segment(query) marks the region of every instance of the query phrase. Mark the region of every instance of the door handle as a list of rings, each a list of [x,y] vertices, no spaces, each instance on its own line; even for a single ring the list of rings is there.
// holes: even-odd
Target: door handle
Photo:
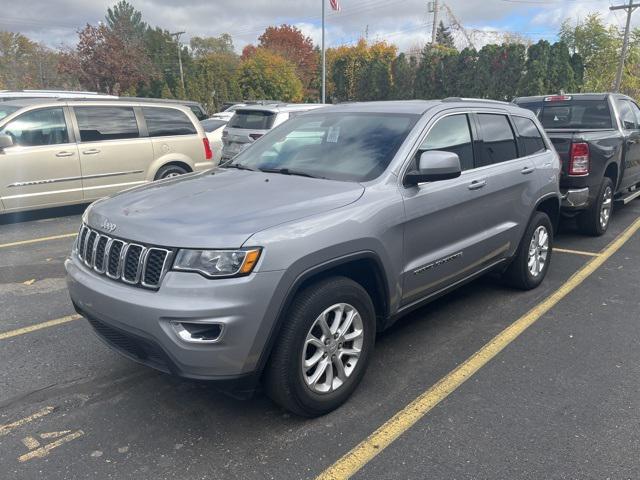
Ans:
[[[74,155],[74,152],[64,151],[63,151],[56,153],[56,156],[59,157],[69,157]]]
[[[483,188],[487,184],[486,180],[474,180],[468,185],[468,189],[471,190],[477,190]]]
[[[84,150],[82,153],[86,155],[90,155],[97,154],[101,151],[98,149],[87,149],[89,150]]]
[[[535,171],[533,167],[523,167],[521,171],[522,174],[529,174]]]

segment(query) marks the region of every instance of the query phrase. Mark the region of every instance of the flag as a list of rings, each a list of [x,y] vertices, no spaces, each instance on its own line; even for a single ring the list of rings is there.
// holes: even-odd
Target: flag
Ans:
[[[340,11],[341,9],[340,5],[338,0],[329,0],[332,10],[336,11]]]

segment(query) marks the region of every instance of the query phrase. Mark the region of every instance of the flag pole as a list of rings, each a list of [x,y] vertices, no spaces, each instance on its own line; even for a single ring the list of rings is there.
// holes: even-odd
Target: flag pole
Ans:
[[[322,103],[326,103],[326,69],[325,46],[325,4],[326,0],[321,0],[322,4],[322,47],[321,45],[322,51],[322,86],[321,88],[322,92],[321,97]]]

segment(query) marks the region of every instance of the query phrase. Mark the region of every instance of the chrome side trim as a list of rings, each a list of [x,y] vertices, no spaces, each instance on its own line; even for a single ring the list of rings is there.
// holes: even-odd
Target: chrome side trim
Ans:
[[[17,182],[7,185],[7,188],[30,186],[47,184],[72,181],[92,179],[126,175],[144,173],[144,170],[133,170],[131,171],[124,171],[120,172],[96,174],[83,176],[65,177],[53,179],[47,179],[21,182]]]

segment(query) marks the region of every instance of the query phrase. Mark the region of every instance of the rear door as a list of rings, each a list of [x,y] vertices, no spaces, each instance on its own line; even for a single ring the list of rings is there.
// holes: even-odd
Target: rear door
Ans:
[[[84,197],[88,202],[145,182],[147,170],[153,159],[153,149],[149,138],[141,133],[133,106],[94,105],[96,106],[73,106],[77,125]]]
[[[486,182],[482,188],[482,195],[476,206],[478,215],[482,215],[490,228],[485,234],[486,249],[490,255],[504,256],[514,254],[529,220],[538,189],[536,169],[538,167],[533,156],[527,156],[516,140],[516,132],[509,116],[502,112],[478,112],[474,115],[481,138],[480,151],[477,159],[475,172],[479,179]]]
[[[14,146],[6,148],[0,154],[0,195],[6,210],[26,209],[82,202],[82,191],[81,172],[77,146],[69,127],[67,108],[61,106],[43,108],[27,111],[10,121],[0,129],[0,133],[9,135],[13,138]]]
[[[459,178],[404,187],[401,191],[404,200],[406,219],[404,237],[403,305],[411,304],[452,284],[480,270],[493,261],[499,253],[492,252],[492,243],[486,239],[492,235],[492,216],[485,211],[489,208],[484,198],[487,192],[487,176],[483,169],[474,168],[478,151],[475,149],[472,132],[476,132],[472,117],[466,112],[459,111],[454,113],[446,113],[435,122],[424,138],[408,169],[414,169],[421,153],[430,150],[450,151],[459,155],[463,172]]]
[[[624,169],[623,177],[620,184],[620,188],[626,188],[640,182],[640,110],[634,102],[624,98],[617,98],[616,101],[625,138]]]

